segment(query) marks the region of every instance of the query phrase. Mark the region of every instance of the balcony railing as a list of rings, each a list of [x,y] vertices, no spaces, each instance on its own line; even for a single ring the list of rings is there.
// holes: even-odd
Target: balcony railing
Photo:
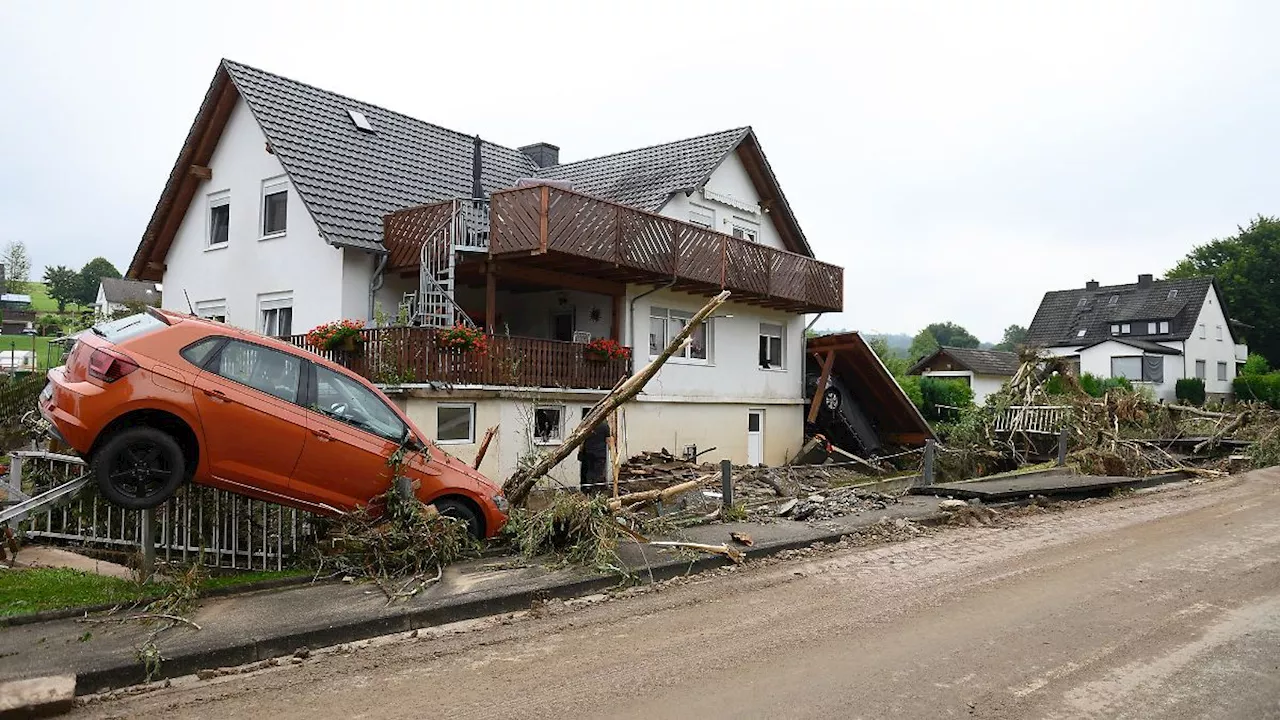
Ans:
[[[584,344],[534,338],[489,336],[487,352],[465,351],[440,346],[437,329],[417,327],[389,327],[362,330],[355,350],[319,350],[306,345],[305,335],[295,335],[285,339],[295,345],[306,348],[359,374],[373,382],[382,384],[437,383],[469,385],[608,390],[631,371],[628,359],[588,359]]]

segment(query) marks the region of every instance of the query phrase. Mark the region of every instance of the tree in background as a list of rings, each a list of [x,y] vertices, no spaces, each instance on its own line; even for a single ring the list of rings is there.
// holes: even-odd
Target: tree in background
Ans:
[[[993,349],[1012,352],[1016,351],[1025,341],[1027,333],[1027,328],[1014,324],[1005,328],[1002,341],[995,345]]]
[[[941,346],[963,348],[976,348],[980,347],[980,341],[963,327],[951,322],[933,323],[924,328],[936,341]]]
[[[8,287],[12,292],[24,292],[30,279],[31,262],[25,244],[21,241],[10,241],[0,256],[0,260],[5,266],[5,276]]]
[[[117,279],[122,277],[121,273],[105,258],[97,257],[87,263],[79,272],[79,292],[75,299],[82,305],[92,305],[96,300],[99,287],[102,278],[113,278]]]
[[[68,267],[59,265],[46,267],[43,277],[48,295],[58,303],[59,313],[65,313],[67,304],[76,302],[80,294],[80,276],[76,271]]]
[[[939,342],[927,328],[920,331],[913,339],[910,347],[908,351],[908,359],[914,363],[936,351],[939,347]]]
[[[1231,318],[1253,327],[1247,332],[1250,349],[1260,353],[1274,366],[1280,363],[1280,331],[1275,320],[1280,310],[1280,286],[1273,279],[1280,276],[1280,219],[1260,215],[1245,228],[1241,227],[1236,235],[1215,240],[1195,248],[1165,276],[1170,279],[1210,275],[1216,279]]]
[[[910,362],[895,351],[889,344],[888,340],[884,337],[873,337],[868,340],[868,344],[877,355],[885,366],[895,378],[905,375],[910,366]]]

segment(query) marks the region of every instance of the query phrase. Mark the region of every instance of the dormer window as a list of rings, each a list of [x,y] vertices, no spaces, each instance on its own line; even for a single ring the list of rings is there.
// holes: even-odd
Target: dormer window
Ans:
[[[1170,331],[1170,323],[1167,321],[1159,321],[1159,334],[1168,334]]]
[[[1112,295],[1109,300],[1108,304],[1111,306],[1117,305],[1119,300],[1119,295]]]
[[[1168,300],[1172,300],[1176,298],[1178,292],[1176,288],[1169,290],[1167,297]]]
[[[1120,325],[1114,323],[1111,327],[1111,333],[1114,335],[1120,335]]]
[[[1115,324],[1111,325],[1111,331],[1113,335],[1127,335],[1131,333],[1131,325],[1126,323],[1124,324]]]

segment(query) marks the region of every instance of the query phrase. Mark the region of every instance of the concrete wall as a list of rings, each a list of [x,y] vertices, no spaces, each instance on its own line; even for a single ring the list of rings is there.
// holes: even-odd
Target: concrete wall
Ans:
[[[741,404],[717,403],[691,404],[637,401],[624,406],[620,414],[619,451],[624,459],[646,450],[656,451],[664,448],[678,455],[686,445],[696,445],[699,450],[717,448],[702,457],[707,463],[726,458],[740,465],[747,461],[747,412],[753,409],[764,410],[764,461],[770,465],[782,465],[802,446],[803,407],[799,405]],[[460,391],[448,395],[421,390],[393,397],[428,439],[436,440],[438,403],[475,404],[474,443],[441,443],[443,449],[468,463],[473,462],[486,429],[494,425],[500,426],[479,469],[488,477],[500,482],[514,473],[522,456],[548,447],[535,444],[530,435],[530,418],[534,405],[561,406],[565,435],[581,420],[583,411],[593,406],[602,393],[519,393],[490,391]],[[546,484],[575,488],[579,485],[579,465],[575,453],[555,468]]]
[[[709,212],[715,217],[713,230],[731,235],[734,225],[758,229],[757,241],[775,249],[786,250],[780,236],[769,215],[762,213],[758,205],[760,198],[736,151],[730,154],[714,172],[706,184],[704,190],[699,190],[688,196],[682,193],[676,193],[660,211],[661,215],[688,222],[693,211]]]
[[[238,100],[210,163],[213,178],[201,182],[181,223],[165,262],[163,307],[186,312],[188,295],[193,304],[225,298],[228,323],[253,330],[259,330],[258,294],[288,292],[293,294],[292,331],[299,334],[320,323],[344,317],[344,252],[325,243],[294,189],[288,189],[287,231],[284,235],[262,240],[262,181],[285,175],[277,158],[266,151],[266,140],[243,100]],[[210,194],[228,191],[230,200],[228,243],[215,247],[208,247]]]

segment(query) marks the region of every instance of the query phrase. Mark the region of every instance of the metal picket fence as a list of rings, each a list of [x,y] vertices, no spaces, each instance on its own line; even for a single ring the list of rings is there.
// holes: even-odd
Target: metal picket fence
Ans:
[[[282,570],[316,534],[316,516],[309,513],[203,486],[187,484],[168,501],[151,511],[125,511],[100,498],[92,485],[65,504],[37,512],[18,525],[27,537],[52,539],[105,548],[142,550],[147,512],[154,513],[150,525],[157,560],[187,564],[199,562],[212,568]],[[31,496],[79,476],[85,470],[79,458],[34,451],[13,452],[9,479],[20,477],[24,492]]]

